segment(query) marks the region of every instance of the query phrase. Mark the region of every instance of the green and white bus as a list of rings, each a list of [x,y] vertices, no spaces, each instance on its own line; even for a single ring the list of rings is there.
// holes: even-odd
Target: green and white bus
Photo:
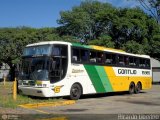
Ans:
[[[129,93],[139,93],[143,89],[147,89],[151,88],[152,78],[152,72],[150,60],[150,57],[146,55],[140,55],[128,53],[124,51],[115,49],[108,48],[92,45],[84,45],[76,43],[65,42],[55,41],[51,41],[47,42],[41,42],[27,45],[24,50],[22,58],[22,66],[20,72],[19,79],[18,83],[19,83],[18,87],[22,94],[33,96],[46,97],[68,96],[72,99],[79,99],[81,95],[88,94],[104,93],[108,92],[129,91]]]

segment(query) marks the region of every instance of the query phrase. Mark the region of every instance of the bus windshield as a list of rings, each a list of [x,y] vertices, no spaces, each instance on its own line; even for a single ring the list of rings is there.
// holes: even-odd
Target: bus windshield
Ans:
[[[22,59],[22,64],[20,72],[19,77],[21,80],[44,80],[42,81],[48,80],[52,83],[58,82],[64,78],[67,72],[68,60],[68,49],[67,45],[61,45],[57,44],[55,45],[43,45],[39,46],[27,47],[26,48],[24,51],[24,53]]]
[[[28,56],[41,55],[49,55],[51,50],[51,49],[50,45],[41,45],[39,46],[35,46],[27,47],[24,49],[23,56]]]
[[[22,61],[22,68],[21,72],[20,77],[22,80],[48,80],[49,66],[49,59],[47,57],[43,58],[45,57],[41,58],[43,57],[39,57],[37,58],[24,58]]]

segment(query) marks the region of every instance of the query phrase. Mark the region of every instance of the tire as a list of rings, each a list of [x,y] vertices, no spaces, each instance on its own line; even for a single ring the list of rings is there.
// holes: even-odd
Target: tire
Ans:
[[[129,94],[133,94],[135,91],[135,84],[134,83],[130,83],[129,90]]]
[[[80,85],[78,84],[73,84],[70,91],[70,99],[74,100],[78,100],[82,94],[82,89]]]
[[[140,93],[141,89],[141,84],[142,83],[138,82],[135,88],[135,94],[136,94]]]

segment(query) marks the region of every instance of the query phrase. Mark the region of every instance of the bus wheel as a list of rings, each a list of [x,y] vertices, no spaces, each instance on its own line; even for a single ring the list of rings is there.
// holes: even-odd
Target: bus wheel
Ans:
[[[141,84],[142,83],[138,82],[135,88],[135,93],[138,94],[140,92],[141,88]]]
[[[75,100],[79,99],[82,93],[82,89],[80,85],[78,84],[73,84],[70,91],[70,99]]]
[[[129,94],[133,94],[135,91],[135,85],[132,81],[132,83],[130,83],[129,90]]]

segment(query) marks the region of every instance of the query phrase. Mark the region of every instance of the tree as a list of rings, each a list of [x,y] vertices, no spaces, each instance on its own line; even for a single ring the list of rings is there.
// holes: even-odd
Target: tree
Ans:
[[[1,43],[0,49],[1,53],[0,58],[0,62],[6,63],[10,66],[11,80],[15,79],[14,78],[15,69],[15,65],[21,60],[22,52],[25,46],[28,44],[37,42],[42,41],[56,40],[57,36],[57,34],[55,34],[55,29],[51,28],[47,28],[37,29],[24,27],[20,27],[18,28],[1,28],[0,31],[0,45]]]
[[[138,0],[144,9],[150,12],[151,15],[156,19],[157,23],[159,23],[160,25],[160,0]]]
[[[129,52],[137,53],[141,53],[148,54],[154,56],[159,53],[158,49],[159,43],[157,36],[159,33],[160,35],[160,30],[159,26],[154,19],[138,7],[134,8],[116,8],[107,3],[103,3],[96,1],[83,1],[80,5],[80,6],[73,7],[71,11],[65,11],[60,13],[61,17],[57,22],[61,25],[58,29],[57,27],[59,35],[70,35],[75,36],[79,38],[85,39],[90,44],[100,45],[108,47],[114,47],[118,49],[123,49]],[[132,47],[131,44],[135,44]],[[136,47],[140,49],[137,50]]]
[[[26,45],[29,44],[42,41],[55,41],[53,40],[60,41],[65,41],[76,42],[76,40],[74,37],[70,36],[64,36],[64,35],[60,37],[55,28],[42,28],[38,29],[25,27],[20,27],[16,28],[0,28],[0,45],[1,43],[0,49],[1,53],[0,58],[0,63],[5,63],[9,65],[10,67],[11,80],[15,79],[14,78],[15,69],[15,65],[20,62],[23,50]]]
[[[25,45],[34,41],[35,41],[34,37],[32,36],[36,35],[34,33],[35,29],[23,28],[2,28],[4,29],[0,29],[0,45],[1,43],[0,49],[1,53],[0,60],[1,62],[6,63],[10,66],[11,79],[13,80],[14,78],[15,64],[19,62],[20,58],[20,57],[22,54],[22,50]]]
[[[74,7],[73,7],[71,11],[64,11],[60,13],[61,17],[58,21],[58,23],[62,26],[58,28],[58,29],[61,35],[62,34],[72,35],[81,39],[85,39],[86,41],[95,39],[99,37],[108,27],[108,23],[110,20],[109,16],[112,16],[112,14],[115,10],[115,8],[111,6],[111,5],[107,3],[103,3],[96,1],[87,1],[89,0],[82,2],[80,6]],[[100,19],[102,15],[107,18],[108,18],[108,21],[102,22],[101,23],[101,19]]]
[[[115,44],[110,36],[104,35],[101,36],[97,38],[99,39],[97,39],[90,41],[89,42],[90,45],[95,45],[102,46],[110,48],[114,48],[115,46]]]

